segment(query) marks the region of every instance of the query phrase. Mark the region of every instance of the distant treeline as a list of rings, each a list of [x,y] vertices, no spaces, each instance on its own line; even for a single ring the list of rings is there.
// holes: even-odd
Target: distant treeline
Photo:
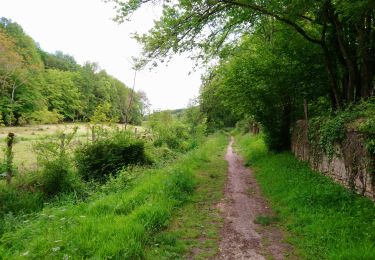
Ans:
[[[124,83],[109,75],[104,70],[100,70],[96,63],[87,62],[82,66],[78,64],[72,56],[59,52],[52,54],[43,51],[33,39],[24,32],[21,26],[5,18],[0,18],[0,123],[8,126],[41,123],[55,123],[63,121],[89,121],[97,112],[106,114],[105,116],[115,122],[127,122],[135,124],[140,123],[148,103],[147,98],[143,92],[132,93],[131,89],[126,87]]]

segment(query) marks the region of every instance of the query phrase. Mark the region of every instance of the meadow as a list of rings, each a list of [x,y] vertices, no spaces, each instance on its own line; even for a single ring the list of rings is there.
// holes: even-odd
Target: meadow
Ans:
[[[88,123],[65,123],[63,124],[47,124],[12,127],[0,127],[0,159],[4,159],[5,154],[6,140],[9,133],[15,133],[15,143],[13,147],[14,159],[14,164],[17,168],[19,172],[23,173],[37,168],[37,157],[34,148],[38,142],[46,140],[57,140],[59,135],[62,133],[68,134],[76,131],[73,142],[74,144],[90,142],[92,138],[91,127]],[[144,128],[139,126],[127,125],[127,130],[134,132],[136,128],[138,134],[143,133]],[[123,129],[125,125],[119,124],[111,124],[113,125],[104,127],[110,130],[115,128]]]

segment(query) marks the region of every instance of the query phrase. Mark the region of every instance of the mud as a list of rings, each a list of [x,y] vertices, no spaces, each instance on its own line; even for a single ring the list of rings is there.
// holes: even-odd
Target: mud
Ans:
[[[232,136],[225,158],[228,162],[228,176],[224,198],[218,206],[224,217],[224,226],[221,235],[221,239],[219,253],[214,259],[222,259],[229,260],[234,259],[238,260],[243,259],[284,259],[288,258],[296,259],[292,253],[293,250],[291,246],[283,241],[284,237],[283,232],[275,225],[263,226],[254,222],[258,216],[272,216],[273,214],[267,202],[262,195],[251,170],[244,167],[242,158],[234,152],[233,147],[234,140]]]

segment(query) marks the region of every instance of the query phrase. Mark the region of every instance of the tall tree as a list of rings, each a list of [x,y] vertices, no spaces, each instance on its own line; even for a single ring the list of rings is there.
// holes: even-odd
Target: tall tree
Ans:
[[[346,103],[350,103],[362,98],[366,98],[374,94],[375,56],[375,18],[374,14],[375,0],[344,0],[340,1],[326,0],[319,1],[311,0],[273,0],[267,1],[219,0],[165,1],[143,0],[111,0],[117,4],[118,10],[117,20],[121,22],[130,17],[133,12],[145,4],[163,3],[163,14],[148,34],[137,36],[138,40],[144,44],[144,60],[155,59],[163,59],[172,53],[194,50],[197,46],[205,54],[214,55],[221,47],[238,39],[245,33],[251,33],[255,25],[262,23],[264,17],[269,17],[285,24],[300,35],[308,42],[315,44],[321,48],[327,72],[329,76],[331,98],[333,106],[337,108]]]

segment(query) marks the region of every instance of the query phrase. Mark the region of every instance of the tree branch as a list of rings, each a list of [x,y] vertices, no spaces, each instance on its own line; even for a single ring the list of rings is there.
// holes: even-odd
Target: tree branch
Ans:
[[[220,0],[221,2],[236,6],[247,8],[255,11],[261,14],[267,15],[273,17],[278,20],[285,23],[293,28],[301,35],[310,42],[321,45],[322,43],[321,39],[316,39],[312,37],[300,26],[296,23],[280,15],[270,11],[258,5],[254,4],[245,3],[233,0]]]

